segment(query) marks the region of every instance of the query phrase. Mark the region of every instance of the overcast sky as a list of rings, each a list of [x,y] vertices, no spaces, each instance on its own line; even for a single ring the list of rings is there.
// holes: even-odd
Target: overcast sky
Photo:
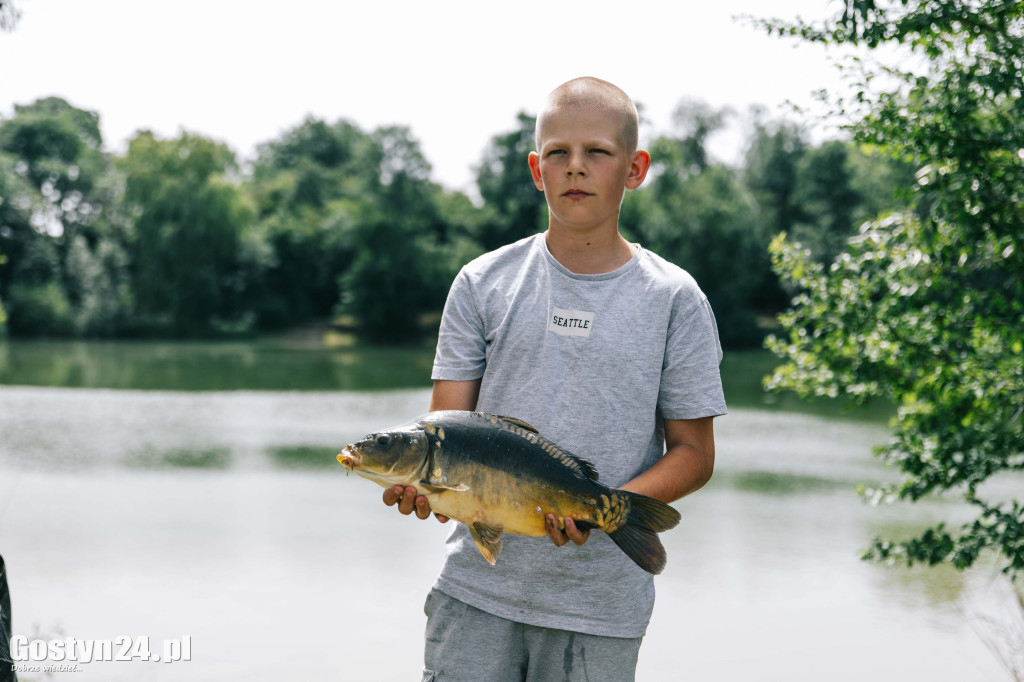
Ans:
[[[368,131],[382,124],[408,124],[433,167],[435,180],[454,190],[472,185],[473,169],[491,136],[512,129],[517,111],[535,113],[546,94],[558,84],[578,75],[593,75],[616,83],[642,105],[654,131],[668,130],[675,105],[685,96],[743,112],[758,103],[779,114],[786,100],[810,106],[813,90],[840,87],[837,73],[820,48],[768,36],[733,17],[740,15],[822,18],[842,9],[837,0],[658,0],[563,2],[556,0],[519,0],[515,2],[391,0],[348,2],[337,0],[178,0],[172,3],[136,0],[21,0],[22,19],[14,33],[0,33],[0,116],[11,116],[14,107],[51,94],[63,97],[76,107],[98,111],[107,148],[121,152],[134,132],[144,127],[168,137],[183,129],[224,141],[243,157],[251,156],[257,144],[272,139],[310,115],[332,121],[346,117]],[[714,148],[722,158],[738,154],[738,135],[723,135]]]

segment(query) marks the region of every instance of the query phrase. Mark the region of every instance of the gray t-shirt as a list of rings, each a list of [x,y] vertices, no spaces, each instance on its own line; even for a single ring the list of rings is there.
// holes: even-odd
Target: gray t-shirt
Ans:
[[[436,380],[482,380],[477,410],[526,420],[548,439],[595,464],[604,485],[620,486],[651,466],[665,453],[662,418],[687,420],[726,413],[719,371],[722,354],[713,313],[703,293],[685,271],[641,247],[628,263],[610,273],[591,275],[574,274],[552,258],[541,233],[481,256],[464,267],[453,282],[444,311],[432,376]],[[455,523],[447,541],[447,559],[435,586],[450,596],[495,615],[523,623],[606,636],[642,637],[654,606],[653,577],[638,567],[601,531],[592,532],[585,545],[556,547],[548,539],[504,535],[504,547],[494,567],[481,556],[464,525]]]

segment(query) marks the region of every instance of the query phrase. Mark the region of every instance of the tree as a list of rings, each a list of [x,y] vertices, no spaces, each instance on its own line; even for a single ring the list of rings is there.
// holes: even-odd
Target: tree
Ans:
[[[546,205],[543,193],[537,190],[533,182],[527,161],[529,153],[534,151],[536,117],[520,112],[517,117],[517,129],[493,137],[485,151],[483,160],[477,170],[477,184],[489,215],[478,237],[481,246],[488,251],[538,232],[546,226]]]
[[[407,342],[418,340],[423,332],[422,316],[428,311],[441,310],[447,288],[454,273],[453,250],[448,248],[448,227],[442,219],[438,200],[438,189],[429,181],[430,167],[420,151],[419,145],[406,127],[385,127],[375,130],[372,137],[381,153],[379,167],[380,189],[376,195],[368,198],[354,216],[346,235],[354,254],[351,264],[339,278],[341,300],[338,311],[356,318],[362,335],[376,341]]]
[[[11,259],[9,255],[12,251],[20,255],[26,252],[26,243],[37,236],[32,226],[33,207],[41,202],[38,192],[17,171],[22,166],[16,157],[0,151],[0,300],[10,301],[10,289],[13,281]]]
[[[131,247],[133,288],[138,317],[145,331],[183,335],[207,334],[229,326],[244,325],[245,312],[239,303],[242,286],[239,276],[240,241],[243,230],[252,221],[252,209],[232,175],[236,171],[234,155],[225,145],[185,132],[175,139],[163,140],[144,130],[131,139],[126,157],[118,160],[125,177],[125,200],[133,220]]]
[[[821,261],[830,262],[855,230],[855,213],[862,199],[852,185],[853,179],[849,161],[850,153],[848,144],[840,141],[830,141],[806,152],[799,167],[799,180],[796,198],[803,207],[810,223],[809,236],[813,238],[817,249],[812,249]],[[801,234],[795,230],[793,235],[800,240]]]
[[[248,254],[247,295],[260,327],[281,327],[340,314],[364,335],[377,341],[408,341],[422,334],[421,318],[427,311],[440,309],[446,289],[459,264],[478,252],[471,240],[478,232],[481,212],[462,195],[448,195],[430,181],[430,167],[407,126],[385,126],[368,133],[345,120],[332,124],[310,118],[278,139],[261,146],[249,186],[260,216],[256,225],[244,234],[243,247]]]
[[[755,119],[750,143],[745,156],[744,180],[758,201],[764,219],[774,233],[792,230],[794,226],[805,220],[797,195],[799,186],[799,167],[809,145],[800,130],[793,123],[765,121],[761,112],[754,110]]]
[[[10,329],[17,334],[65,334],[86,331],[91,323],[82,305],[83,285],[67,267],[70,247],[81,239],[89,255],[111,234],[103,212],[114,200],[110,161],[103,149],[97,113],[76,108],[53,96],[15,107],[15,116],[0,122],[0,195],[11,200],[0,206],[0,248],[9,258],[8,266],[0,270],[0,292],[6,293],[10,307]]]
[[[298,211],[309,208],[319,210],[332,200],[344,198],[357,200],[375,192],[379,185],[381,151],[371,136],[352,123],[343,119],[331,124],[309,116],[299,125],[285,132],[280,138],[260,145],[253,169],[251,184],[260,219],[274,213]]]
[[[381,149],[372,137],[347,120],[340,120],[332,124],[313,118],[309,118],[277,139],[260,146],[248,187],[257,207],[258,221],[245,235],[249,266],[246,273],[248,305],[255,313],[258,327],[276,329],[328,317],[339,301],[338,277],[350,266],[354,253],[346,232],[362,204],[373,201],[380,191]]]
[[[676,135],[673,143],[664,150],[669,158],[673,160],[677,173],[698,175],[708,169],[711,164],[707,148],[708,138],[723,128],[732,111],[728,108],[716,109],[704,102],[693,99],[685,98],[677,104],[672,116]],[[654,148],[659,146],[656,142]]]
[[[3,306],[2,298],[0,298],[0,338],[5,333],[7,316]],[[4,265],[6,259],[1,252],[0,255],[0,266]]]
[[[815,258],[824,264],[830,263],[864,221],[907,204],[899,198],[914,184],[913,168],[905,162],[874,152],[868,147],[843,140],[831,140],[815,146],[808,142],[799,128],[790,121],[765,121],[761,111],[755,109],[752,138],[746,154],[744,180],[757,200],[762,218],[767,224],[771,233],[784,232],[810,250]]]
[[[911,538],[876,538],[866,556],[880,560],[949,564],[965,569],[987,550],[1013,578],[1024,575],[1024,505],[1005,484],[1004,475],[1024,470],[1024,269],[1024,105],[1020,84],[1024,67],[1024,3],[1006,0],[903,0],[899,3],[849,0],[841,17],[822,25],[766,23],[770,30],[824,43],[876,47],[888,42],[906,46],[918,57],[887,68],[865,61],[854,98],[836,103],[845,110],[853,139],[915,164],[919,170],[911,208],[867,223],[828,269],[813,260],[807,251],[781,238],[772,245],[777,271],[803,291],[782,319],[787,337],[771,339],[770,347],[788,362],[777,370],[768,385],[811,395],[844,396],[856,404],[877,396],[893,401],[898,408],[893,439],[877,453],[905,475],[897,486],[864,492],[872,500],[916,500],[945,491],[956,491],[975,513],[975,519],[959,525],[940,523]]]

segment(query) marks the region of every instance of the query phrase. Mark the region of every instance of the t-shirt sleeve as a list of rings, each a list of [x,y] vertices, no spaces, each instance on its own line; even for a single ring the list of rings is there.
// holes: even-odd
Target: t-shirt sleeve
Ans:
[[[671,322],[668,333],[658,401],[661,414],[668,419],[694,419],[703,417],[723,415],[727,412],[719,367],[723,355],[714,314],[707,299],[701,295],[700,303]]]
[[[483,376],[486,363],[486,345],[484,323],[476,303],[470,279],[463,269],[456,277],[450,289],[441,320],[439,335],[432,373],[432,379],[457,381],[478,379]]]

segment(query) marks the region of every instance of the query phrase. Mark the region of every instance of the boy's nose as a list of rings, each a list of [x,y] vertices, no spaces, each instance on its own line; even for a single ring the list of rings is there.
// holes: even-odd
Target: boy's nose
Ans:
[[[567,161],[566,168],[566,174],[570,177],[574,175],[584,176],[586,174],[585,153],[578,150],[570,150]]]
[[[571,157],[566,167],[567,176],[571,176],[575,175],[584,176],[586,172],[585,164],[577,157]]]

